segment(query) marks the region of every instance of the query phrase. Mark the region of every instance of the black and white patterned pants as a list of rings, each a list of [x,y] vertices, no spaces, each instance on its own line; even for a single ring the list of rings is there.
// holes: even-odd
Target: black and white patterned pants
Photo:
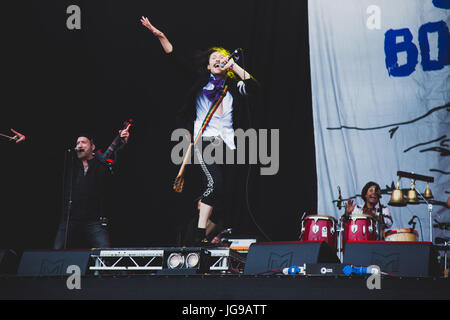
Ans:
[[[229,178],[233,169],[233,165],[229,165],[225,164],[226,152],[230,151],[221,138],[205,138],[203,136],[201,146],[195,146],[195,155],[199,164],[200,168],[202,183],[202,187],[201,202],[210,206],[213,207],[213,213],[210,218],[215,224],[222,214],[225,208],[225,203],[228,192],[230,180]],[[211,163],[211,159],[210,155],[215,156],[217,151],[220,147],[222,149],[223,163]],[[209,151],[214,150],[213,153]]]

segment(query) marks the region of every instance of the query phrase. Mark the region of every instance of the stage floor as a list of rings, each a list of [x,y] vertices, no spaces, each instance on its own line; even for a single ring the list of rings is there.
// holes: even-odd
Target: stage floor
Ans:
[[[450,300],[450,279],[438,278],[391,278],[383,277],[380,284],[382,288],[369,290],[366,284],[367,278],[362,276],[314,276],[292,275],[272,275],[268,276],[254,275],[225,275],[121,275],[81,276],[81,288],[69,290],[66,283],[69,276],[35,277],[13,276],[0,276],[0,300],[46,300],[50,299],[101,300],[216,300],[250,300],[254,301],[275,300],[404,300]]]

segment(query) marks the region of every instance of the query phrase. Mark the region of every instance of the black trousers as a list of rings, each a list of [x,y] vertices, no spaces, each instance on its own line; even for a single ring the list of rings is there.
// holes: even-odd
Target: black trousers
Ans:
[[[234,177],[235,171],[234,164],[226,164],[226,153],[232,152],[220,138],[203,138],[201,146],[195,146],[195,154],[200,168],[202,184],[202,193],[200,199],[202,203],[209,205],[214,208],[209,219],[216,224],[219,224],[226,213],[231,208],[230,203],[231,190],[235,181]]]
[[[66,221],[62,221],[59,226],[53,248],[57,250],[76,248],[106,248],[110,247],[110,241],[108,229],[106,221],[94,221],[70,221],[68,225]],[[66,243],[66,247],[64,248],[65,243]]]

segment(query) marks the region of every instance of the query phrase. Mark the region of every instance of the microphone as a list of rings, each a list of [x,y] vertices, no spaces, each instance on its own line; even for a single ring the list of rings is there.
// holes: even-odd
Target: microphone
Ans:
[[[84,152],[85,150],[81,148],[77,147],[76,148],[75,146],[74,151],[79,152]]]
[[[282,271],[283,274],[286,275],[292,275],[299,274],[306,275],[306,265],[302,266],[296,266],[294,265],[288,268],[284,268]]]
[[[414,215],[410,220],[408,223],[410,225],[412,225],[415,218],[416,218],[418,217]]]
[[[220,238],[220,241],[226,243],[224,242],[232,243],[232,240],[223,236],[227,235],[231,235],[232,231],[232,228],[228,228],[220,232],[216,237]]]
[[[360,275],[373,274],[379,273],[378,272],[378,270],[374,268],[362,267],[353,267],[352,265],[348,265],[343,268],[343,270],[344,274],[349,275],[353,274],[352,273]]]
[[[445,244],[449,242],[450,240],[449,238],[444,238],[436,237],[435,239],[435,243],[438,244]]]
[[[224,230],[218,234],[218,237],[222,237],[226,234],[231,234],[232,232],[232,228],[229,228]]]
[[[228,62],[231,59],[236,57],[236,62],[239,59],[238,56],[242,51],[242,48],[237,48],[239,49],[234,50],[228,58]],[[225,65],[225,63],[219,63],[219,65],[222,69]]]
[[[338,191],[339,195],[337,201],[337,208],[340,210],[342,207],[342,200],[341,189],[339,185],[338,187]]]

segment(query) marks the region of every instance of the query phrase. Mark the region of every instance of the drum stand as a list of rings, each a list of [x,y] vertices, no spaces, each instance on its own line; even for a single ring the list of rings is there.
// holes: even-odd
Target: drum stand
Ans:
[[[432,217],[432,213],[433,205],[428,202],[419,191],[416,190],[417,194],[419,194],[422,199],[426,202],[429,215],[430,233],[430,242],[433,243],[433,230]]]
[[[338,250],[337,254],[340,261],[343,262],[343,237],[344,227],[342,219],[339,220],[336,232],[337,230],[337,250]]]
[[[445,242],[444,247],[445,247],[444,260],[444,277],[448,279],[449,271],[447,263],[447,259],[448,255],[447,257],[448,245],[449,247],[450,242]]]
[[[381,241],[385,239],[383,239],[382,224],[379,219],[378,221],[378,218],[375,223],[375,227],[377,236],[377,241]],[[380,218],[381,219],[382,219],[381,215]]]
[[[444,245],[445,249],[444,258],[444,277],[447,278],[448,278],[448,273],[447,256],[448,246],[450,243],[450,242],[447,241]]]
[[[448,278],[449,273],[448,264],[448,257],[447,253],[449,249],[450,245],[450,239],[446,238],[438,238],[437,236],[436,241],[438,243],[443,243],[443,245],[435,246],[435,248],[439,251],[444,251],[444,277],[447,278]]]

